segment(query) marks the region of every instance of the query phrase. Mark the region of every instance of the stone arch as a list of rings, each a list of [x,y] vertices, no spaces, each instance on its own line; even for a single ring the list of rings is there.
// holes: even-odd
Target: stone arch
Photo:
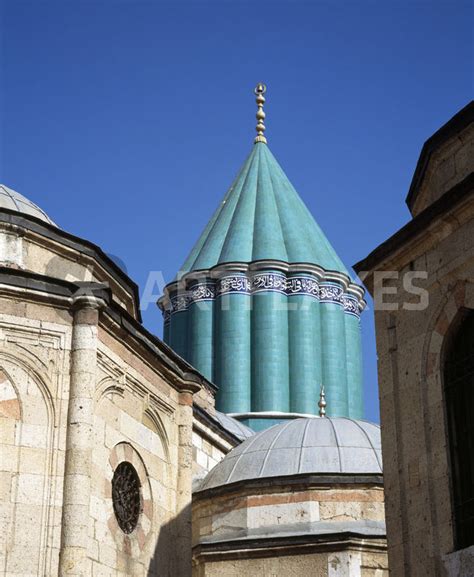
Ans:
[[[469,510],[469,504],[472,498],[471,479],[469,462],[472,457],[470,450],[471,436],[467,431],[471,425],[472,416],[469,412],[471,393],[469,378],[472,368],[469,360],[472,352],[474,333],[474,310],[464,307],[458,313],[451,325],[445,339],[441,354],[441,377],[445,401],[444,406],[445,410],[444,415],[446,426],[448,445],[449,478],[451,491],[455,546],[456,550],[467,548],[474,544],[472,517]]]
[[[152,534],[154,512],[154,508],[152,492],[150,480],[146,466],[139,452],[129,442],[121,442],[116,444],[110,453],[108,464],[110,468],[108,477],[112,478],[114,472],[119,465],[124,462],[130,463],[134,468],[138,475],[141,486],[141,496],[142,500],[141,513],[136,527],[132,533],[128,534],[123,533],[118,524],[113,510],[112,497],[112,482],[107,483],[106,500],[108,501],[107,510],[108,517],[107,524],[120,551],[136,557],[140,555]]]
[[[167,465],[170,463],[169,440],[165,427],[157,409],[143,398],[143,402],[144,406],[141,418],[143,425],[147,427],[158,437],[160,443],[160,447],[155,447],[155,454],[163,460]],[[124,401],[126,404],[126,395],[130,392],[126,387],[110,376],[106,376],[97,383],[95,394],[95,404],[99,407],[106,399],[115,404],[124,411]],[[118,396],[118,403],[115,402]]]
[[[453,547],[452,536],[446,531],[441,534],[439,527],[449,525],[452,521],[451,509],[440,505],[444,503],[451,503],[451,496],[448,483],[437,483],[436,479],[449,477],[448,446],[442,364],[447,338],[457,323],[464,309],[474,309],[474,296],[473,285],[465,281],[459,281],[453,286],[447,287],[445,296],[434,310],[428,322],[423,348],[420,377],[421,389],[421,405],[423,413],[424,437],[427,459],[426,466],[431,473],[428,485],[432,534],[432,551],[449,550]],[[448,544],[445,539],[451,540]],[[438,570],[442,570],[441,565]]]
[[[10,351],[6,350],[0,351],[0,368],[7,372],[14,386],[17,387],[17,393],[21,401],[22,394],[25,394],[26,390],[20,390],[20,385],[24,385],[25,381],[15,377],[16,370],[21,370],[28,374],[28,378],[41,393],[47,408],[49,423],[56,424],[56,412],[52,393],[53,386],[46,372],[47,368],[35,355],[24,349],[13,345]],[[10,364],[9,370],[4,366]],[[42,370],[37,369],[39,364]]]
[[[10,342],[8,350],[0,350],[0,387],[3,399],[0,410],[1,427],[4,433],[1,448],[4,476],[2,482],[7,494],[1,498],[5,511],[6,527],[3,532],[6,554],[5,568],[7,573],[22,573],[49,574],[55,572],[52,567],[51,532],[53,528],[53,503],[63,483],[54,475],[54,448],[56,443],[55,426],[55,410],[49,379],[38,371],[25,351]],[[32,532],[31,526],[37,528]],[[25,555],[26,548],[30,554]]]
[[[157,534],[158,522],[168,518],[169,502],[174,496],[170,490],[171,483],[170,450],[168,438],[159,406],[152,395],[144,387],[134,386],[134,381],[104,371],[96,385],[94,415],[94,435],[95,441],[92,454],[93,474],[91,481],[91,516],[98,545],[102,545],[117,550],[126,561],[128,574],[134,574],[152,547]],[[123,533],[115,517],[112,500],[112,481],[115,470],[122,461],[130,462],[137,472],[142,489],[143,507],[138,527],[129,534]]]
[[[146,425],[158,436],[161,442],[161,447],[163,450],[163,454],[159,455],[168,465],[170,462],[169,443],[169,439],[166,430],[162,421],[157,411],[151,407],[147,407],[144,411],[144,416],[143,420]]]
[[[113,401],[113,396],[117,395],[123,398],[125,390],[123,385],[120,384],[110,376],[106,376],[97,383],[95,393],[95,403],[100,403],[103,398],[111,398]]]
[[[0,418],[9,418],[22,421],[22,407],[17,389],[8,374],[0,367]]]
[[[470,291],[467,291],[467,283],[464,281],[459,281],[456,285],[447,291],[447,293],[432,315],[428,325],[423,351],[422,379],[430,377],[440,371],[443,352],[443,347],[445,343],[445,338],[451,330],[460,312],[464,308],[474,308],[474,300],[470,296]]]

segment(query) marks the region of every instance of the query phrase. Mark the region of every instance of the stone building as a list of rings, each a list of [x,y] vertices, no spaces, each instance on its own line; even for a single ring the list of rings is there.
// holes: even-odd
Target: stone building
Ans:
[[[474,429],[472,417],[474,408],[474,103],[471,102],[436,132],[423,146],[406,201],[413,219],[355,267],[374,296],[377,342],[389,564],[392,577],[420,576],[474,576]]]
[[[214,386],[141,325],[136,285],[97,247],[58,228],[42,210],[16,192],[0,186],[0,356],[1,488],[2,526],[1,565],[5,575],[184,575],[191,564],[190,508],[193,467],[193,437],[209,448],[197,456],[197,464],[207,471],[247,434],[245,427],[214,411]],[[121,512],[112,505],[114,487],[119,507],[123,487],[138,487],[134,499],[123,503]]]
[[[193,552],[195,577],[242,577],[286,575],[296,576],[313,575],[320,577],[388,577],[385,535],[383,490],[379,427],[370,423],[343,418],[317,418],[295,419],[269,428],[249,438],[226,456],[209,474],[193,495]]]
[[[321,577],[387,577],[379,427],[357,420],[363,417],[359,321],[364,291],[351,278],[268,149],[263,132],[263,87],[259,84],[257,139],[249,159],[186,265],[160,301],[166,318],[165,343],[142,327],[137,286],[100,248],[61,229],[37,205],[4,185],[0,186],[0,505],[2,512],[0,559],[3,575],[24,577],[34,575],[189,577],[193,563],[196,575],[274,575],[282,571],[297,576],[312,572]],[[240,545],[254,543],[245,556]],[[324,417],[326,389],[328,417]]]
[[[41,210],[15,192],[1,186],[0,235],[1,259],[0,280],[1,311],[0,344],[2,491],[2,568],[5,575],[105,575],[112,566],[123,575],[158,575],[155,557],[169,574],[180,574],[179,562],[189,556],[189,503],[191,495],[192,425],[192,397],[210,385],[199,374],[141,326],[136,287],[100,249],[59,229]],[[119,497],[127,483],[135,488],[115,516],[112,501],[113,490]],[[165,554],[171,542],[177,542],[182,553],[173,557]]]

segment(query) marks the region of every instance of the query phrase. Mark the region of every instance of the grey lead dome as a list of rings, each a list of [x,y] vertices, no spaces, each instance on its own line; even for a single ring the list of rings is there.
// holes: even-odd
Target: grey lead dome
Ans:
[[[303,474],[353,474],[382,475],[382,467],[380,427],[373,423],[345,418],[315,418],[297,419],[274,426],[247,439],[230,452],[226,457],[211,470],[199,487],[199,491],[240,481]]]
[[[236,419],[218,411],[216,411],[215,416],[217,420],[224,428],[230,432],[235,436],[242,441],[256,434],[252,429],[248,427]]]
[[[0,183],[0,209],[7,209],[12,210],[38,218],[45,222],[52,225],[57,226],[41,208],[19,193]]]

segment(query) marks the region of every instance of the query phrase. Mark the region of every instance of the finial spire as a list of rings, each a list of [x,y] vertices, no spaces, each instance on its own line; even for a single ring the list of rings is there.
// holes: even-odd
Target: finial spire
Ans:
[[[256,115],[257,123],[256,127],[257,135],[254,141],[256,144],[257,142],[268,143],[264,135],[265,129],[266,128],[264,124],[265,114],[263,107],[265,100],[264,94],[266,91],[266,85],[262,83],[258,83],[254,91],[256,96],[256,101],[258,108]]]
[[[321,383],[320,395],[320,399],[318,403],[319,409],[319,417],[325,417],[326,415],[326,408],[327,404],[325,398],[325,392],[324,387]]]

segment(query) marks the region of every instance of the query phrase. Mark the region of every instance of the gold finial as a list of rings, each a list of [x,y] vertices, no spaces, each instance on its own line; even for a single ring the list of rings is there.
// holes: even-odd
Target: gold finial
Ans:
[[[265,100],[264,94],[266,91],[266,85],[262,83],[258,83],[254,91],[256,96],[256,101],[258,108],[256,115],[257,123],[256,127],[257,135],[254,141],[255,143],[259,142],[268,143],[264,135],[265,129],[264,121],[265,117],[265,113],[263,107]]]
[[[320,394],[320,399],[318,403],[319,409],[319,417],[325,417],[326,415],[326,408],[327,404],[325,398],[325,392],[324,387],[325,386],[321,385]]]

